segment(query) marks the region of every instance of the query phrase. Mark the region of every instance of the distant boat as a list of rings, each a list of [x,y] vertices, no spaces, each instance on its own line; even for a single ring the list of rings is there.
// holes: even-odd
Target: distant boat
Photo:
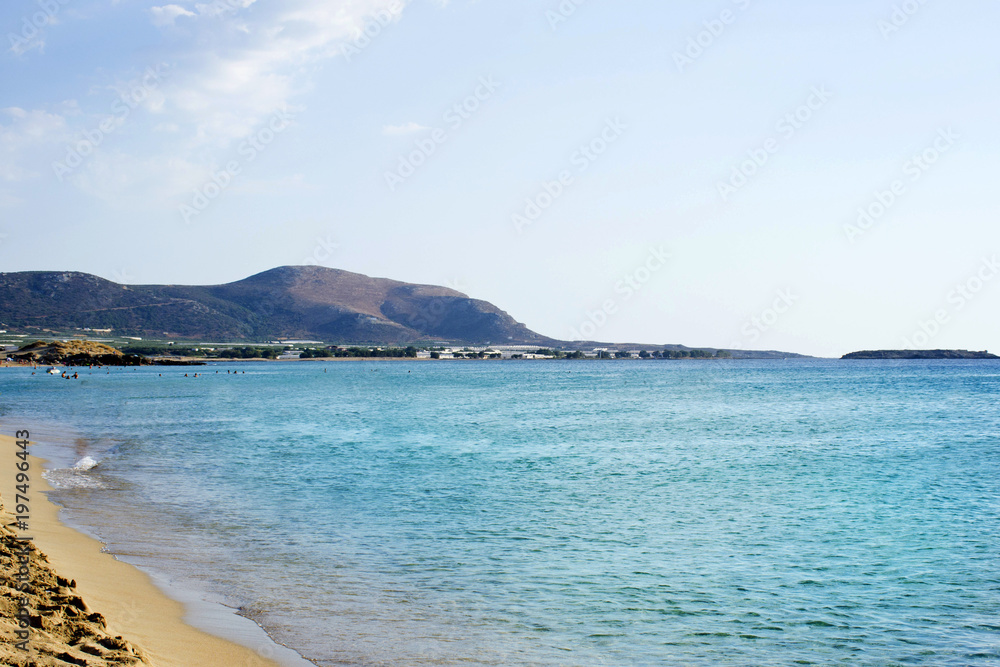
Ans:
[[[46,371],[48,374],[59,375],[60,371],[53,367],[54,368],[50,368]]]

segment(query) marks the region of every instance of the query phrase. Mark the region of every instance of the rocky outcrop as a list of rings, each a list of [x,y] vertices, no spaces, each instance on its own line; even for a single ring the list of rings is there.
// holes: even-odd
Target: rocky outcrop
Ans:
[[[9,355],[17,361],[46,365],[91,366],[136,366],[150,363],[145,358],[138,355],[124,354],[118,350],[104,344],[87,341],[48,342],[38,341],[23,347]]]

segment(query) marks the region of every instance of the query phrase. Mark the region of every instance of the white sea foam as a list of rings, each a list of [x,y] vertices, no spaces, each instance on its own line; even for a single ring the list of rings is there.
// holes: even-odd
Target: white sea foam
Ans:
[[[86,471],[92,469],[98,465],[98,461],[89,456],[85,456],[74,464],[73,469],[79,471]]]
[[[55,488],[60,489],[83,488],[105,488],[104,484],[88,472],[98,466],[99,462],[90,456],[84,456],[70,468],[58,468],[44,472],[43,477]]]

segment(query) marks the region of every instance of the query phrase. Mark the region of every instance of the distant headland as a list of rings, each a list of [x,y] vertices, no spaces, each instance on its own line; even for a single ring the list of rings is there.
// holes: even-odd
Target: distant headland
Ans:
[[[295,351],[308,356],[365,356],[362,346],[373,356],[388,356],[386,347],[403,351],[410,346],[441,358],[470,358],[471,353],[508,358],[562,357],[664,359],[793,359],[804,355],[770,350],[722,350],[710,347],[693,348],[675,344],[644,344],[557,340],[535,332],[495,305],[443,286],[408,283],[316,266],[281,266],[232,283],[217,285],[124,285],[84,273],[69,271],[0,272],[0,335],[0,351],[17,350],[16,359],[25,361],[29,352],[37,363],[65,362],[77,351],[20,349],[28,340],[86,340],[127,348],[122,352],[153,357],[176,357],[177,349],[224,353],[234,357],[255,356],[258,352],[234,349],[252,347],[263,356],[297,357]],[[138,359],[111,358],[109,350],[97,350],[72,362],[141,364]],[[297,349],[300,344],[312,345],[312,349]]]
[[[941,359],[1000,359],[998,356],[991,354],[986,351],[979,352],[962,350],[881,350],[877,351],[865,351],[853,352],[843,356],[842,359],[889,359],[912,360]]]

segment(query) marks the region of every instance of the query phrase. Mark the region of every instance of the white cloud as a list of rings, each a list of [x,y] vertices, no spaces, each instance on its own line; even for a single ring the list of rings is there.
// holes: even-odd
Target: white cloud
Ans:
[[[41,37],[37,37],[30,40],[20,39],[11,39],[12,45],[11,43],[10,52],[17,56],[23,55],[33,49],[37,49],[40,53],[44,53],[45,41]]]
[[[383,127],[382,134],[385,136],[397,136],[406,135],[429,129],[428,127],[419,124],[413,121],[399,125],[388,125]]]
[[[156,129],[169,131],[174,138],[167,149],[178,164],[212,164],[243,139],[258,130],[277,109],[297,110],[296,97],[309,89],[308,75],[317,63],[342,54],[344,45],[353,41],[373,20],[385,23],[398,20],[408,0],[285,0],[279,3],[260,3],[255,0],[213,0],[195,4],[165,5],[153,20],[173,39],[169,79],[162,85],[163,103],[157,110]]]
[[[320,189],[310,184],[303,173],[286,175],[272,179],[255,179],[241,180],[231,189],[235,192],[240,192],[257,196],[262,195],[286,195],[293,192],[314,192]]]
[[[186,138],[188,150],[225,147],[247,135],[277,109],[295,108],[294,97],[308,89],[308,73],[316,63],[340,54],[344,45],[353,39],[371,20],[397,20],[407,0],[286,0],[280,3],[257,3],[253,0],[214,0],[194,5],[194,12],[174,4],[159,8],[176,7],[185,11],[184,31],[171,27],[171,38],[175,40],[170,82],[162,88],[166,100],[163,121],[178,125]]]
[[[153,25],[160,26],[173,25],[176,19],[181,16],[190,17],[197,16],[194,12],[189,11],[178,5],[173,4],[157,7],[152,7],[150,11],[153,17]]]
[[[14,195],[8,190],[0,189],[0,208],[12,208],[24,203],[24,200]],[[6,235],[0,233],[0,242],[4,239]]]
[[[64,117],[41,110],[27,111],[18,107],[0,109],[1,114],[11,119],[9,124],[0,124],[0,180],[11,182],[20,182],[37,175],[46,167],[41,149],[54,147],[60,143],[68,140],[71,134]]]
[[[128,114],[126,127],[118,99],[134,86],[113,78],[127,73],[112,74],[111,84],[92,86],[87,110],[68,102],[35,112],[13,107],[0,114],[0,182],[52,174],[52,163],[112,114],[116,115],[110,136],[66,180],[88,195],[113,203],[146,201],[159,203],[187,195],[241,141],[259,130],[278,109],[298,110],[295,98],[310,89],[309,75],[318,63],[340,55],[368,24],[396,22],[410,0],[285,0],[273,4],[250,0],[179,1],[150,8],[149,21],[164,32],[164,45],[158,54],[168,74],[151,89],[139,108]],[[412,123],[385,130],[405,134],[422,128]],[[113,97],[101,96],[101,91],[114,90]]]
[[[196,4],[195,7],[199,15],[208,16],[217,16],[228,13],[235,12],[248,7],[253,4],[257,0],[213,0],[213,2]]]
[[[80,191],[117,209],[140,209],[173,205],[179,193],[189,191],[210,177],[211,170],[179,157],[161,156],[138,157],[122,151],[106,150],[95,154],[81,167],[66,178]]]

